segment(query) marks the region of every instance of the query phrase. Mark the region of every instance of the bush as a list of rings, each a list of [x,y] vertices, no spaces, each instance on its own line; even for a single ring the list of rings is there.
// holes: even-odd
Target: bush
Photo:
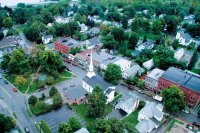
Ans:
[[[41,98],[40,96],[39,100],[44,100],[46,97],[45,93],[42,93]]]
[[[58,94],[54,95],[53,100],[53,105],[56,106],[62,104],[62,99],[61,94],[57,93]]]
[[[145,105],[146,104],[145,101],[141,100],[139,102],[139,107],[137,108],[142,109]]]
[[[41,127],[44,133],[52,133],[50,129],[46,123],[46,122],[42,120],[41,123]]]
[[[47,110],[48,109],[48,105],[44,102],[43,101],[39,101],[37,102],[35,107],[39,109],[40,110]]]
[[[38,80],[37,85],[38,88],[44,88],[45,86],[45,82],[43,81]]]
[[[28,100],[28,104],[33,105],[34,106],[37,102],[37,97],[33,95],[32,94]]]
[[[54,78],[51,76],[49,76],[46,81],[47,86],[48,85],[52,85],[54,82]]]
[[[51,97],[59,93],[58,92],[58,91],[55,86],[52,86],[49,92],[49,96]]]

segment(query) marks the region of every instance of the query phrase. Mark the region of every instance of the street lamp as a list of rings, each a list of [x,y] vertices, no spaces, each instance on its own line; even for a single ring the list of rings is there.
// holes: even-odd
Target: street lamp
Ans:
[[[41,133],[41,121],[39,121],[39,123],[40,133]]]

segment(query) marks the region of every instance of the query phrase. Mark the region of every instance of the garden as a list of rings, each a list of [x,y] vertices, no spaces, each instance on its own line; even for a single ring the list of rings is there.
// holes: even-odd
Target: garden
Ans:
[[[49,94],[49,96],[46,96],[43,92],[40,98],[35,97],[37,96],[31,95],[30,98],[28,100],[29,107],[31,112],[35,115],[37,116],[50,111],[54,109],[55,108],[60,107],[62,104],[62,99],[61,95],[55,87],[54,86],[50,89]]]

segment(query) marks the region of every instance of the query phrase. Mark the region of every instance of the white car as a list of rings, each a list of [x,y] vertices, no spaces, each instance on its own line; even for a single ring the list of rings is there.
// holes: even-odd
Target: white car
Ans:
[[[153,96],[153,100],[154,99],[161,102],[163,98],[161,96],[155,95],[157,96]]]
[[[189,114],[189,111],[185,109],[183,109],[182,112]]]

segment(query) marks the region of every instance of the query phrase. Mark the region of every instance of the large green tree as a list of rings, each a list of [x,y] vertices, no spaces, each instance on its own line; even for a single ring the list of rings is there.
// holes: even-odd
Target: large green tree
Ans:
[[[11,28],[13,25],[13,21],[11,17],[6,17],[3,21],[3,23],[4,27],[9,28]]]
[[[59,126],[58,132],[61,133],[72,133],[73,132],[71,127],[70,124],[66,123],[61,123]]]
[[[15,121],[12,117],[6,116],[5,116],[2,114],[0,114],[0,131],[3,132],[8,132],[13,128],[16,126],[16,122]]]
[[[105,74],[104,76],[105,80],[115,85],[117,85],[118,84],[121,77],[122,72],[120,67],[118,65],[114,64],[109,64],[106,69]]]
[[[129,40],[129,48],[130,48],[134,50],[136,45],[137,45],[139,38],[138,34],[134,32],[133,31],[130,35]]]
[[[74,132],[80,129],[81,128],[81,124],[80,123],[76,117],[72,117],[69,119],[69,123],[71,127],[73,132]]]
[[[185,105],[184,96],[184,92],[179,88],[175,86],[171,86],[171,87],[164,89],[161,94],[163,97],[163,99],[164,105],[167,111],[173,114],[177,113],[179,110],[184,109],[186,104]]]
[[[88,102],[89,107],[88,114],[89,117],[96,118],[103,116],[105,112],[106,99],[102,89],[101,87],[97,85],[93,90],[91,94],[89,95]]]
[[[119,42],[115,41],[114,36],[111,34],[108,35],[102,38],[103,47],[108,48],[106,49],[111,50],[115,48],[117,43]]]

